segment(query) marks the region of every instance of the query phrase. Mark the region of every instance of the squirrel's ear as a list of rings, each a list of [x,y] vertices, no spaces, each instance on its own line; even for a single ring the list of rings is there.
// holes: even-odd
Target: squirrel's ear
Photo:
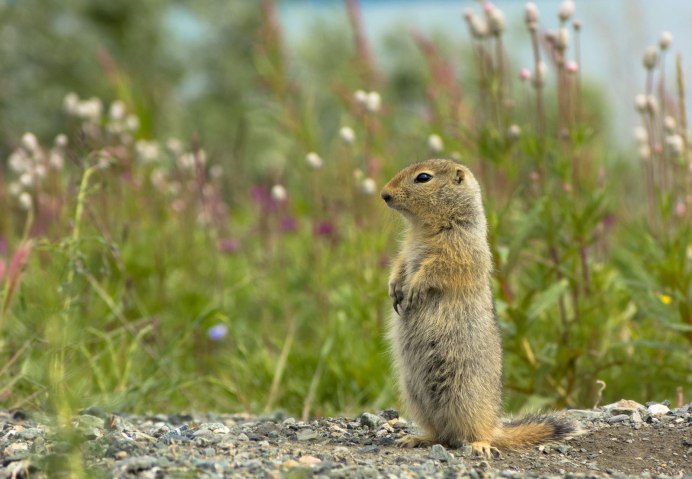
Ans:
[[[456,168],[455,175],[455,182],[458,184],[460,184],[464,179],[465,174],[462,168]]]

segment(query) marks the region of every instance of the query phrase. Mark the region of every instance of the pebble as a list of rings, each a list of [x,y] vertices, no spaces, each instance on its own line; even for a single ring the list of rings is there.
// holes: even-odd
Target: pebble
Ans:
[[[362,426],[366,426],[373,430],[377,428],[384,423],[384,419],[379,416],[369,413],[365,412],[360,416],[359,421]]]
[[[427,456],[431,459],[437,460],[445,462],[450,462],[453,460],[453,456],[440,444],[434,444],[430,449]]]
[[[518,454],[531,458],[523,470],[513,471],[515,466],[502,460],[483,461],[471,454],[470,447],[449,451],[441,444],[425,449],[402,450],[393,448],[394,437],[417,432],[413,424],[407,422],[394,410],[384,410],[378,414],[364,413],[354,419],[328,418],[304,422],[278,415],[262,418],[243,415],[153,415],[145,416],[109,415],[102,411],[85,410],[74,418],[75,430],[97,431],[99,436],[82,436],[80,446],[90,477],[140,478],[187,477],[219,478],[223,477],[310,478],[432,478],[515,479],[545,477],[563,477],[567,479],[584,479],[604,476],[607,466],[601,459],[612,452],[596,450],[587,442],[576,446],[572,443],[555,445],[542,449],[550,454],[538,454],[534,451],[507,454],[510,460]],[[656,416],[649,409],[662,404],[655,403],[642,407],[627,408],[621,405],[595,410],[572,410],[565,413],[584,424],[585,429],[604,428],[616,437],[615,447],[641,443],[655,445],[658,438],[674,429],[677,433],[692,424],[692,410],[687,405]],[[0,477],[46,477],[46,455],[69,450],[67,446],[56,443],[61,436],[53,434],[49,419],[25,419],[19,424],[11,419],[12,413],[0,411]],[[660,476],[661,471],[674,476],[680,471],[691,472],[685,467],[692,450],[692,436],[686,435],[674,444],[679,448],[675,461],[655,459],[657,455],[645,456],[641,461],[642,479]],[[584,470],[584,462],[595,469],[589,473],[572,474],[573,466]],[[610,468],[608,475],[614,479],[633,478]],[[103,427],[102,415],[114,424],[114,428]]]
[[[647,407],[648,412],[653,416],[662,416],[668,413],[670,410],[666,405],[662,404],[652,404]]]

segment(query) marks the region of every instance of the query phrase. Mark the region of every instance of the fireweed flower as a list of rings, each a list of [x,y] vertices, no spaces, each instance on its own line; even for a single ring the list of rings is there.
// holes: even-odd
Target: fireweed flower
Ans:
[[[218,240],[217,244],[217,248],[220,252],[225,253],[233,253],[237,252],[240,248],[240,243],[237,239],[233,238],[223,238]]]
[[[522,68],[519,73],[519,79],[522,81],[527,81],[531,79],[531,73],[529,69],[527,68]]]
[[[293,232],[297,230],[298,225],[298,221],[295,217],[288,215],[284,215],[280,220],[279,227],[282,232],[287,233]]]
[[[224,324],[217,324],[207,329],[207,335],[210,340],[215,341],[219,341],[223,339],[228,333],[228,327]]]
[[[316,223],[313,227],[313,235],[316,237],[320,237],[332,240],[336,240],[337,233],[336,232],[336,228],[331,221],[326,220]]]
[[[570,73],[577,73],[579,69],[579,68],[578,64],[574,61],[568,61],[565,67],[567,72]]]

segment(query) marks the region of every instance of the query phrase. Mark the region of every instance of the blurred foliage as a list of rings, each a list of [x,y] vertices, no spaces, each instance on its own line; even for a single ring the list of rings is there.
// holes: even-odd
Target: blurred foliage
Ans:
[[[550,62],[554,78],[539,88],[517,80],[501,36],[487,35],[464,46],[396,30],[383,43],[386,66],[376,61],[363,37],[354,2],[347,10],[349,20],[316,24],[298,47],[286,47],[273,2],[133,2],[28,0],[3,4],[0,22],[0,124],[3,134],[0,179],[0,402],[5,407],[53,408],[61,412],[92,405],[136,411],[198,409],[263,412],[281,409],[303,416],[358,412],[397,405],[384,335],[390,309],[386,287],[387,269],[401,224],[377,197],[377,187],[402,166],[434,154],[466,161],[483,183],[496,265],[496,307],[504,335],[507,407],[586,406],[627,397],[641,401],[669,398],[692,382],[690,206],[681,209],[679,189],[646,190],[640,165],[611,148],[599,90]],[[557,60],[560,52],[543,45],[543,56]],[[608,384],[600,399],[596,380]]]

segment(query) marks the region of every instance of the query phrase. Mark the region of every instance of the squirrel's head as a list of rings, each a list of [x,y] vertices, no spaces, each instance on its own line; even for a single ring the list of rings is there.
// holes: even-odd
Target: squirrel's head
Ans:
[[[455,227],[470,228],[481,227],[484,231],[486,222],[481,200],[480,186],[468,168],[451,160],[439,159],[430,159],[410,166],[402,170],[384,186],[381,195],[388,206],[398,211],[414,225],[437,232]]]

